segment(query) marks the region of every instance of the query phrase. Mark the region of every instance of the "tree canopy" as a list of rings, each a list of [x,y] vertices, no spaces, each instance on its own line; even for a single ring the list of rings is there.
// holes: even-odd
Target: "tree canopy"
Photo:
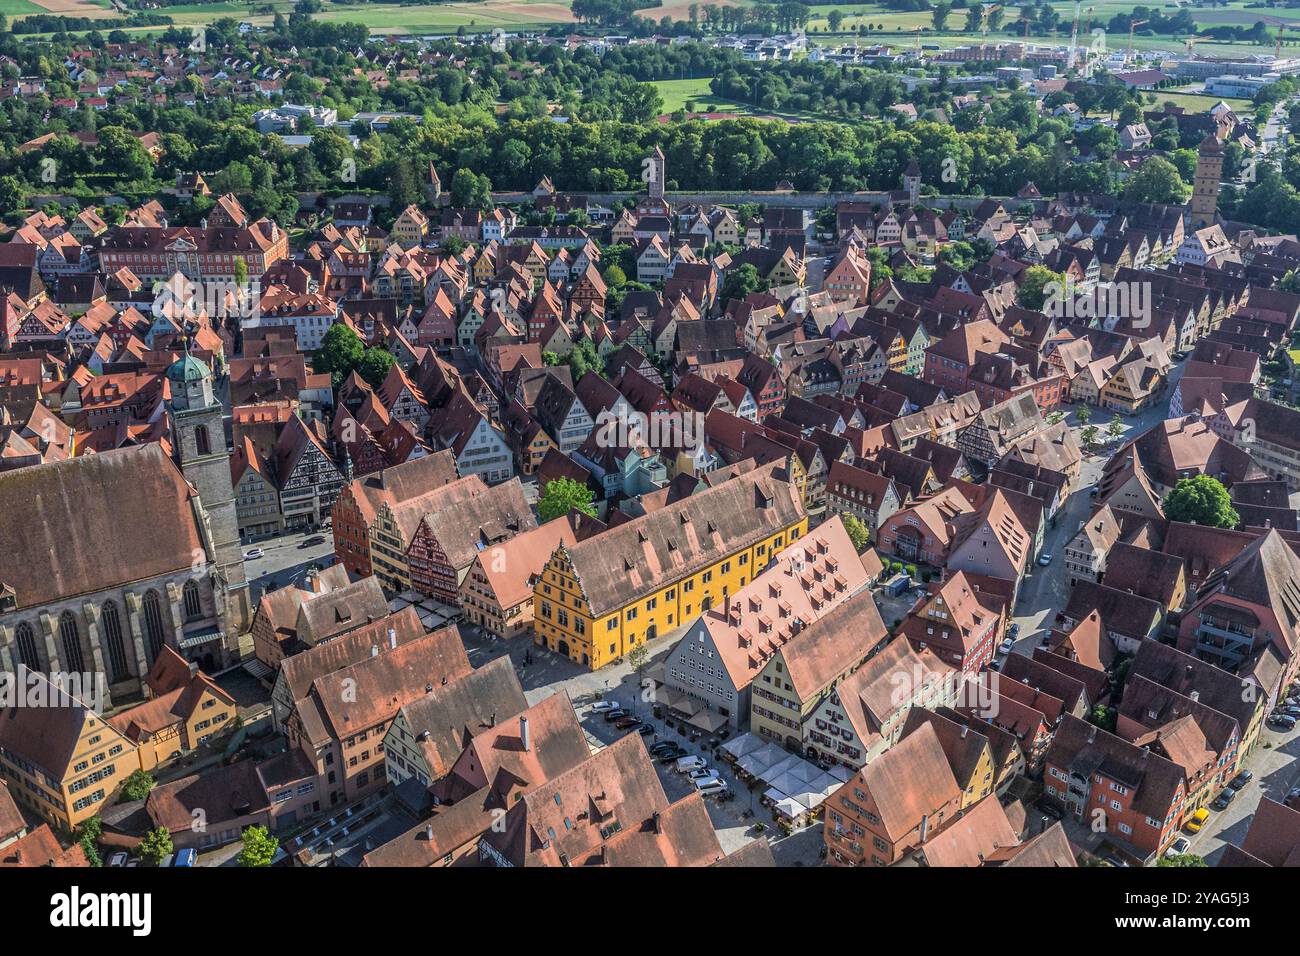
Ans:
[[[1221,482],[1209,475],[1199,475],[1180,479],[1164,500],[1163,505],[1166,519],[1220,528],[1232,529],[1239,525],[1240,517],[1232,506],[1229,493]]]

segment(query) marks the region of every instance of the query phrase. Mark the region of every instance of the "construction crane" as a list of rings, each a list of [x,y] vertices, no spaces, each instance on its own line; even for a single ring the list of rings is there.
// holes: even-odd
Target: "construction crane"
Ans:
[[[1185,42],[1186,52],[1189,56],[1193,54],[1195,45],[1199,40],[1214,39],[1213,35],[1205,34],[1207,35],[1196,36],[1187,38]]]
[[[914,28],[915,40],[915,49],[917,57],[920,58],[922,49],[921,38],[921,27]]]
[[[1079,22],[1081,6],[1080,0],[1076,0],[1074,7],[1074,15],[1072,23],[1071,39],[1067,59],[1066,70],[1068,71],[1074,68],[1077,52]]]
[[[1289,27],[1294,25],[1289,21],[1281,20],[1277,18],[1268,17],[1261,18],[1264,23],[1277,27],[1277,33],[1275,43],[1275,59],[1280,59],[1280,54],[1283,37],[1283,32]]]
[[[1130,23],[1128,43],[1125,59],[1126,64],[1131,59],[1132,55],[1135,29],[1150,22],[1149,20],[1132,20]]]
[[[1002,5],[998,4],[982,4],[982,10],[980,31],[986,41],[989,30],[988,20],[991,14],[995,11],[1002,9]]]

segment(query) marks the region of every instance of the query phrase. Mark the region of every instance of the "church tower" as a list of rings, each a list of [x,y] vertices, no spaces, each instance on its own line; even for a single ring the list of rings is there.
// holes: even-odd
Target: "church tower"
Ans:
[[[903,186],[910,203],[914,204],[918,202],[920,194],[922,180],[921,171],[918,163],[914,158],[907,168],[903,176]]]
[[[211,531],[211,549],[224,586],[214,586],[220,608],[227,648],[234,648],[237,637],[251,626],[251,605],[243,561],[230,464],[223,428],[223,409],[213,392],[212,373],[203,362],[188,353],[188,348],[186,354],[169,368],[166,373],[171,395],[168,407],[174,457],[187,481],[197,489]]]
[[[1193,231],[1215,224],[1217,201],[1222,175],[1225,148],[1215,135],[1210,135],[1203,140],[1199,147],[1190,206],[1190,224]]]
[[[649,177],[647,185],[648,195],[654,199],[663,199],[664,194],[666,171],[666,157],[660,147],[656,147],[648,162],[648,169]]]

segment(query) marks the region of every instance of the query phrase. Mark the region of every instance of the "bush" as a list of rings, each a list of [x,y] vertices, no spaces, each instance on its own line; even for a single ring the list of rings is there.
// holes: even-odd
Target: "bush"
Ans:
[[[123,784],[123,801],[135,801],[145,799],[156,784],[152,775],[142,770],[135,770]]]

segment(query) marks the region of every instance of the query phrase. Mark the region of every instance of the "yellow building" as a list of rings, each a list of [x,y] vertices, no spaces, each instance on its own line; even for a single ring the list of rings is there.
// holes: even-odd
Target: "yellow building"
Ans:
[[[419,208],[414,205],[408,205],[396,218],[388,234],[388,239],[399,244],[404,248],[409,248],[420,245],[429,231],[429,220]]]
[[[11,706],[11,700],[0,711],[0,774],[8,781],[10,793],[20,805],[66,835],[85,820],[101,812],[111,795],[141,764],[136,746],[96,713],[85,700],[93,700],[95,688],[57,687],[43,675],[21,667],[5,693],[19,695],[21,706]]]
[[[197,668],[193,667],[171,648],[164,646],[144,682],[150,699],[126,710],[117,712],[108,718],[109,724],[138,748],[140,768],[149,772],[159,765],[193,750],[231,728],[237,715],[235,699]]]
[[[761,571],[776,553],[807,532],[807,516],[797,489],[776,461],[571,546],[558,546],[534,586],[534,642],[588,667],[599,668],[644,643],[668,633],[724,601]]]

